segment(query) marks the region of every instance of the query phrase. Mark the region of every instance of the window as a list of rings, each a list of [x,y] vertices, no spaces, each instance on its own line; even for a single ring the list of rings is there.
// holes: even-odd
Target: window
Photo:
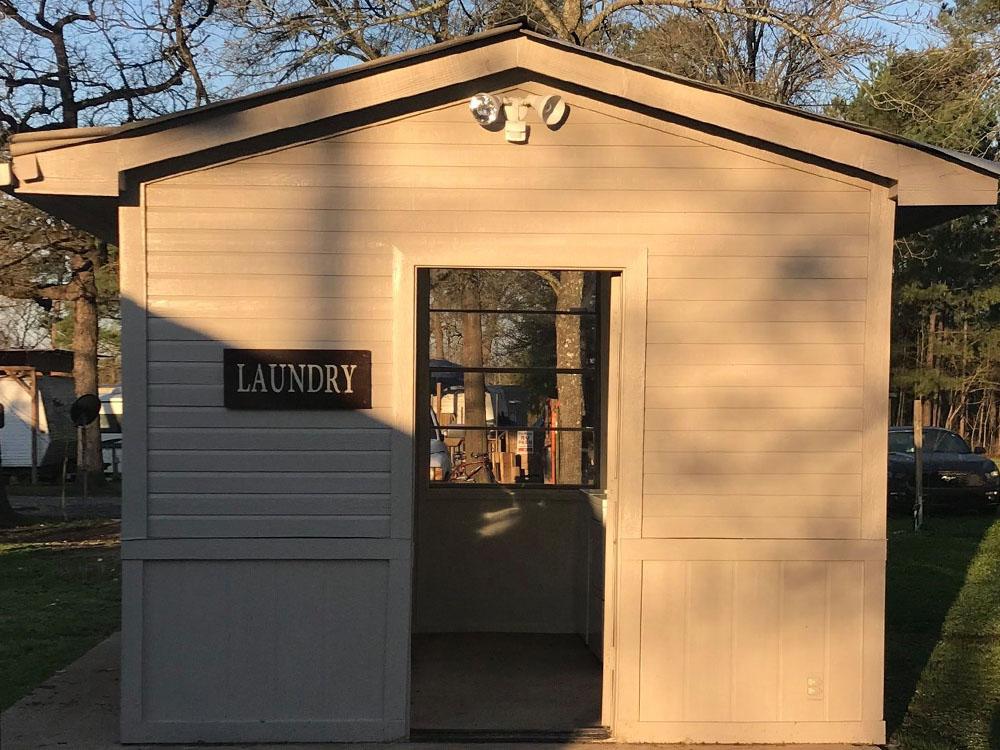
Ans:
[[[932,452],[961,453],[970,453],[971,450],[966,442],[959,436],[949,432],[938,430],[930,431],[931,440],[927,444],[928,450]]]
[[[888,449],[890,452],[911,453],[915,451],[914,440],[914,435],[912,431],[891,431],[889,435]]]
[[[425,323],[428,331],[427,350],[423,365],[429,389],[430,476],[433,482],[457,484],[472,483],[530,485],[594,486],[598,483],[601,393],[599,278],[598,272],[460,269],[433,269],[426,272]]]
[[[931,428],[925,428],[923,438],[924,452],[971,453],[970,447],[960,436],[943,430]],[[913,453],[915,450],[913,430],[889,432],[889,452],[896,452]]]

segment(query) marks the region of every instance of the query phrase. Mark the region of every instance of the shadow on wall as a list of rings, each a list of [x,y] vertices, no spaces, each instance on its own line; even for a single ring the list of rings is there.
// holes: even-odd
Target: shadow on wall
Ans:
[[[257,538],[253,556],[228,558],[222,546],[211,560],[179,552],[176,559],[142,560],[143,721],[155,730],[172,722],[212,727],[193,730],[197,738],[210,739],[227,722],[257,722],[265,737],[276,722],[321,722],[344,716],[375,723],[390,712],[388,702],[405,700],[405,670],[395,689],[387,658],[400,652],[399,638],[409,639],[405,616],[394,622],[391,596],[411,576],[408,540],[390,540],[392,419],[389,352],[391,320],[359,321],[355,318],[285,321],[290,304],[315,312],[325,298],[300,286],[309,274],[291,274],[303,295],[282,297],[281,309],[246,296],[226,301],[227,282],[218,281],[218,298],[165,293],[157,275],[150,276],[150,309],[178,311],[177,317],[148,313],[123,300],[126,321],[145,316],[148,335],[148,534],[157,539],[194,539]],[[424,575],[450,578],[424,583],[425,611],[435,611],[435,630],[478,631],[486,621],[497,631],[577,632],[579,560],[572,549],[580,514],[574,504],[481,500],[467,494],[425,509],[430,531],[448,529],[450,548],[464,548],[465,564],[438,557]],[[223,407],[223,351],[228,347],[350,349],[373,350],[373,409],[366,411],[238,411]],[[353,550],[346,558],[329,558],[319,545],[315,559],[301,545],[346,539]],[[278,537],[296,538],[293,558],[266,556]],[[179,313],[203,303],[212,304],[211,321]],[[358,310],[370,316],[380,301],[360,300]],[[226,319],[218,315],[217,300],[229,302]],[[142,506],[132,502],[124,511],[134,516]],[[454,582],[465,575],[474,590]],[[135,612],[137,590],[127,592]],[[281,320],[260,315],[273,308]],[[229,326],[226,340],[205,331],[223,332]]]
[[[866,443],[885,445],[886,435],[864,434],[864,374],[869,202],[846,191],[828,193],[826,226],[839,222],[840,230],[809,227],[813,216],[796,214],[796,207],[815,205],[816,196],[774,193],[758,195],[754,210],[769,217],[770,224],[752,220],[748,234],[717,239],[710,256],[698,255],[709,237],[672,237],[662,256],[650,249],[643,536],[854,540],[862,538],[862,473]],[[783,560],[780,552],[772,560],[688,562],[648,561],[643,564],[643,635],[662,629],[683,632],[684,618],[669,602],[686,601],[688,611],[716,614],[683,636],[684,643],[658,657],[653,648],[643,666],[640,719],[654,721],[860,721],[873,707],[862,706],[869,659],[865,660],[865,593],[880,564],[852,560]],[[710,664],[716,676],[708,686],[698,666]]]
[[[651,257],[644,495],[644,532],[660,536],[718,536],[740,538],[858,539],[861,535],[861,516],[867,239],[789,235],[764,238],[773,245],[762,258],[739,246],[732,257],[697,257],[684,244],[697,245],[698,237],[676,237],[672,256]],[[770,200],[761,197],[759,211],[794,211],[794,197],[778,198],[772,192]],[[746,247],[760,247],[762,237],[742,237]],[[776,231],[786,231],[777,214]]]
[[[220,650],[185,640],[177,666],[207,664],[236,689],[221,696],[210,677],[190,697],[149,701],[150,707],[173,706],[161,719],[362,716],[382,707],[384,691],[329,686],[323,674],[380,674],[387,636],[383,598],[390,584],[384,556],[389,548],[392,337],[392,246],[426,250],[450,245],[496,253],[497,237],[554,254],[614,242],[650,247],[645,457],[626,456],[623,470],[644,472],[643,536],[654,538],[689,537],[859,539],[860,533],[862,406],[868,200],[847,189],[829,191],[819,214],[806,189],[794,190],[774,170],[740,157],[738,168],[721,170],[717,150],[692,142],[649,151],[652,167],[629,167],[628,179],[642,182],[642,202],[628,188],[610,146],[545,150],[546,168],[531,168],[532,152],[499,142],[408,146],[406,163],[372,131],[359,131],[334,143],[315,143],[148,185],[149,531],[164,537],[353,537],[383,558],[288,561],[287,572],[250,560],[230,571],[255,593],[253,608],[193,563],[171,562],[180,578],[161,577],[176,599],[162,615],[182,633],[194,617],[212,634],[196,603],[229,602],[233,609],[212,609],[237,631]],[[663,695],[696,695],[677,714],[691,720],[825,720],[826,702],[806,699],[807,677],[818,669],[860,669],[860,562],[654,561],[644,562],[644,635],[662,632],[690,591],[706,623],[676,640],[688,661],[653,645],[643,663],[642,720],[675,720]],[[373,353],[373,410],[365,412],[235,412],[222,408],[222,349],[226,347],[368,349]],[[849,670],[829,687],[849,721],[859,717],[860,687]],[[466,111],[456,113],[468,131],[430,117],[425,125],[481,137]],[[499,524],[479,544],[492,548],[525,524]],[[742,206],[723,213],[706,195],[723,189]],[[680,152],[686,161],[680,175],[698,190],[679,190],[669,167]],[[569,141],[586,108],[576,106],[559,135]],[[255,664],[245,659],[263,640],[280,645]],[[719,667],[705,691],[677,687],[705,684],[704,672],[685,663]],[[297,685],[294,705],[279,693],[281,684]],[[309,597],[329,603],[327,611],[310,610]],[[762,618],[734,616],[733,602]],[[328,644],[320,658],[306,648],[318,641]],[[732,634],[738,623],[756,623],[759,628]],[[798,655],[779,667],[782,647]],[[345,634],[334,644],[322,635],[334,631]],[[162,678],[176,673],[164,660]]]
[[[148,521],[141,519],[142,499],[125,496],[125,525],[139,520],[151,538],[186,540],[184,550],[163,543],[167,559],[130,560],[126,541],[126,610],[143,621],[141,671],[136,652],[126,650],[124,681],[135,689],[122,708],[133,740],[155,737],[165,741],[229,739],[319,741],[335,736],[394,739],[405,722],[405,665],[390,645],[408,639],[406,606],[390,596],[410,575],[408,543],[390,539],[390,450],[394,434],[390,401],[391,323],[388,282],[379,290],[379,276],[364,277],[369,298],[339,298],[328,276],[309,270],[308,256],[265,255],[261,263],[234,270],[228,255],[201,251],[154,227],[150,235],[147,311],[123,299],[125,326],[147,327]],[[370,349],[373,354],[373,409],[362,411],[235,411],[223,407],[223,349],[230,348]],[[226,537],[255,539],[250,555],[227,543]],[[198,556],[199,539],[211,539],[217,560]],[[377,257],[370,267],[392,270]]]

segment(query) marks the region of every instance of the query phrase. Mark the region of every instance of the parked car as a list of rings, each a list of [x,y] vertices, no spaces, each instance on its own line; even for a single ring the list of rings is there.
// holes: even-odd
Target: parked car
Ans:
[[[923,483],[925,507],[943,509],[971,509],[994,512],[1000,502],[1000,473],[996,464],[984,455],[985,450],[981,448],[972,449],[960,435],[946,429],[932,427],[923,429]],[[912,427],[896,427],[889,430],[888,494],[890,510],[904,512],[912,508],[915,496],[915,459],[914,432]]]

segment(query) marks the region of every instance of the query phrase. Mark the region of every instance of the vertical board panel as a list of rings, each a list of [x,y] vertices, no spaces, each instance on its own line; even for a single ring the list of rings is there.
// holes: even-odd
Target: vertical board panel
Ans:
[[[388,568],[387,561],[320,560],[157,561],[144,563],[143,718],[149,722],[268,722],[352,720],[382,720],[383,665]]]
[[[781,588],[781,568],[778,562],[741,561],[736,563],[733,635],[732,717],[733,721],[774,721],[778,719],[780,646],[779,641],[781,614],[779,605]]]
[[[863,718],[867,721],[881,721],[883,717],[885,662],[885,610],[886,566],[884,561],[864,561],[863,670],[862,693],[862,706]]]
[[[865,403],[862,534],[864,538],[884,539],[886,535],[888,453],[886,435],[889,424],[889,402],[888,398],[890,363],[891,297],[887,292],[892,283],[895,205],[885,189],[873,189],[871,199],[871,223],[869,247],[869,286],[866,308],[865,381]]]
[[[684,711],[685,719],[691,721],[728,721],[731,717],[731,680],[734,562],[698,561],[688,563],[685,629],[685,694]]]
[[[655,562],[642,563],[641,639],[638,653],[640,665],[639,721],[678,721],[684,719],[685,651],[686,632],[685,627],[687,564],[682,562]]]
[[[787,721],[825,721],[825,678],[827,638],[827,563],[807,561],[787,561],[782,564],[782,588],[780,604],[782,615],[781,644],[781,719]],[[813,696],[806,693],[811,686],[817,690]]]
[[[122,464],[122,495],[131,499],[122,506],[122,540],[145,538],[148,534],[147,518],[148,472],[148,420],[147,389],[149,362],[149,349],[147,341],[148,298],[147,293],[147,260],[144,189],[132,185],[126,195],[137,204],[119,207],[120,278],[122,389],[123,404],[128,404],[122,415],[122,441],[131,457]]]
[[[860,721],[862,717],[861,703],[862,699],[864,626],[864,563],[858,562],[831,563],[829,567],[828,636],[830,642],[827,687],[828,721]]]

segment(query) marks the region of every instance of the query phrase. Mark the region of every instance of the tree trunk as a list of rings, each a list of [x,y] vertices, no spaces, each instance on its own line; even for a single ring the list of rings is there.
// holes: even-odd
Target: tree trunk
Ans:
[[[75,393],[78,397],[87,394],[98,395],[98,296],[95,273],[97,264],[94,257],[76,256],[73,261],[75,280],[78,288],[74,306],[74,332],[73,336]],[[82,430],[82,438],[77,444],[77,481],[82,483],[85,473],[91,486],[104,480],[99,418]],[[99,253],[99,248],[93,254]]]
[[[486,396],[484,372],[464,372],[464,402],[465,414],[464,423],[471,427],[486,427],[485,400]],[[483,368],[483,351],[481,313],[465,312],[463,316],[462,363],[463,367]],[[485,456],[485,460],[489,462],[488,443],[485,429],[465,430],[464,447],[466,460],[473,460]],[[467,310],[472,309],[476,310],[481,309],[481,297],[477,279],[473,273],[467,273],[462,293],[462,307]],[[480,471],[475,474],[475,482],[480,483],[489,482],[485,471]]]
[[[556,482],[562,484],[581,484],[583,479],[582,467],[583,449],[582,433],[578,431],[560,431],[555,433],[558,441],[558,457]],[[556,315],[556,362],[558,368],[580,368],[582,351],[580,317],[575,315]],[[558,425],[566,427],[581,427],[584,408],[582,380],[581,375],[557,374],[558,412]],[[584,273],[579,271],[562,271],[556,291],[556,309],[562,311],[581,308],[583,299]]]
[[[0,528],[6,528],[14,526],[18,520],[18,516],[10,504],[7,492],[7,478],[6,474],[0,466]]]
[[[431,313],[431,326],[433,334],[434,346],[432,358],[441,360],[445,359],[444,325],[441,313]]]

